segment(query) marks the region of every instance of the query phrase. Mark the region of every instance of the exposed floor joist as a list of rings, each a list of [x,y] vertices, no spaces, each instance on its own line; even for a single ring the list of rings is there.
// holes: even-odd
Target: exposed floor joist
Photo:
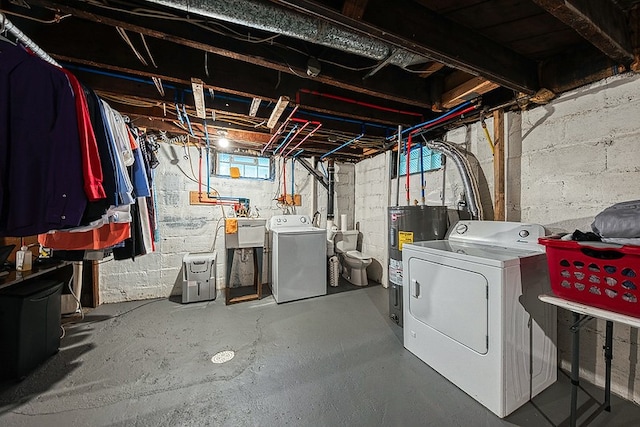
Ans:
[[[468,100],[474,99],[499,87],[501,87],[497,84],[487,80],[482,77],[474,77],[469,80],[449,90],[442,95],[442,106],[445,108],[452,108]]]
[[[342,9],[342,14],[349,17],[357,20],[361,19],[364,13],[368,0],[345,0]]]
[[[90,5],[76,0],[67,0],[64,4],[42,0],[32,0],[33,4],[58,10],[82,19],[124,29],[212,54],[244,63],[265,68],[281,73],[350,91],[426,109],[430,108],[429,104],[416,97],[416,92],[424,91],[423,100],[428,98],[426,89],[421,89],[418,76],[414,77],[415,83],[388,75],[362,82],[362,74],[325,65],[321,74],[312,79],[306,74],[306,57],[283,61],[267,57],[264,53],[253,46],[235,42],[231,44],[223,37],[203,37],[203,31],[194,31],[194,27],[183,22],[133,16]],[[389,84],[388,80],[396,80],[394,85]],[[396,73],[403,73],[399,69]]]
[[[610,58],[625,64],[631,62],[634,57],[630,41],[630,36],[627,31],[628,25],[622,10],[610,2],[606,1],[580,0],[532,0],[538,5],[583,36],[589,42]]]
[[[531,94],[538,89],[535,63],[496,43],[485,37],[459,25],[412,2],[391,2],[384,0],[369,0],[362,20],[360,21],[344,16],[339,12],[309,0],[271,0],[272,2],[291,8],[307,15],[316,16],[353,31],[393,44],[406,50],[473,74],[479,74],[508,88]]]

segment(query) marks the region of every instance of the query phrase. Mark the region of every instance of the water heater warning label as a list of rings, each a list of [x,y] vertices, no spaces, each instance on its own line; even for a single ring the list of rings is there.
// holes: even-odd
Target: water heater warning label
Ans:
[[[403,244],[408,243],[413,243],[413,237],[414,233],[412,232],[399,231],[398,236],[399,234],[399,244],[398,246],[400,251],[402,251]]]

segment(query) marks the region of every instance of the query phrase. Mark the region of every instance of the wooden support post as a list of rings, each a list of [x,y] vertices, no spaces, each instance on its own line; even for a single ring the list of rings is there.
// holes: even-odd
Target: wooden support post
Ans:
[[[95,260],[92,263],[92,282],[93,304],[93,308],[98,307],[101,303],[100,299],[99,278],[99,262]]]
[[[504,124],[504,110],[498,110],[493,113],[494,127],[494,187],[494,221],[505,221],[505,147]]]

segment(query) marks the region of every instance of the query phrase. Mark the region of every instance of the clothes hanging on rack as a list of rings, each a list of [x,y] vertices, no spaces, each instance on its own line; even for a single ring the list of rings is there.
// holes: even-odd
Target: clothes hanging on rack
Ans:
[[[79,225],[87,203],[81,165],[81,156],[74,96],[66,76],[58,69],[25,51],[22,47],[3,43],[0,60],[0,143],[0,235],[21,237]]]
[[[66,69],[62,69],[68,78],[74,93],[79,136],[81,145],[82,165],[84,180],[84,189],[89,201],[94,201],[107,198],[102,183],[103,177],[101,163],[95,135],[88,111],[87,102],[85,95],[80,83],[74,75]]]
[[[72,233],[63,231],[41,234],[38,236],[38,240],[41,245],[45,247],[61,250],[95,250],[109,248],[124,241],[131,236],[131,225],[128,223],[109,223],[95,229],[83,232],[78,232]]]
[[[70,71],[65,70],[21,32],[11,24],[10,31],[31,49],[31,53],[21,46],[0,41],[0,235],[25,236],[38,234],[41,245],[67,253],[74,259],[84,251],[119,249],[120,254],[131,257],[154,251],[153,235],[154,217],[151,167],[157,166],[157,159],[137,130],[118,112],[88,88],[84,87]],[[153,165],[148,164],[150,157],[154,159]]]

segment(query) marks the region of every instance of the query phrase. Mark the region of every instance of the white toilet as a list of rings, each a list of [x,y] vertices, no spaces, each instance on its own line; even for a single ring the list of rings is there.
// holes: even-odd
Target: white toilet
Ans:
[[[347,231],[341,231],[337,232],[334,238],[335,246],[335,251],[339,255],[342,266],[342,276],[351,283],[358,286],[368,286],[366,268],[372,263],[372,258],[356,250],[359,230],[349,230]]]

